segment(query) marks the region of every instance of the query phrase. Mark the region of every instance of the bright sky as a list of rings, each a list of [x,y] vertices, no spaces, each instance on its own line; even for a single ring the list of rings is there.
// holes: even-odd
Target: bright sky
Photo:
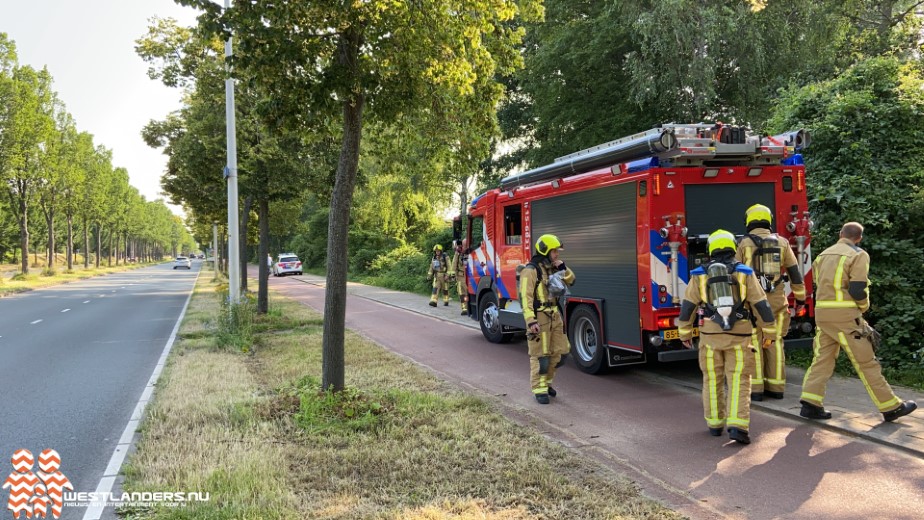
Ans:
[[[76,120],[78,129],[94,134],[94,142],[113,150],[114,165],[128,168],[132,184],[149,200],[161,197],[160,178],[165,168],[167,158],[159,151],[148,147],[140,137],[141,128],[152,119],[163,119],[165,115],[179,107],[180,92],[149,79],[146,74],[147,66],[134,52],[134,41],[144,34],[151,16],[172,17],[185,25],[194,25],[196,12],[167,0],[0,0],[0,32],[5,32],[16,42],[19,62],[38,68],[47,66],[55,82],[54,87]],[[172,207],[178,215],[181,209]]]

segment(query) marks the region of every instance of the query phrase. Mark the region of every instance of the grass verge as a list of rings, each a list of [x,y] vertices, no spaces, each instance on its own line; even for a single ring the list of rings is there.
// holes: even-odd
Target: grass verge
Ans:
[[[86,269],[80,268],[68,272],[65,267],[52,271],[45,269],[36,269],[28,275],[16,274],[11,279],[0,278],[0,297],[46,287],[67,283],[78,280],[155,265],[160,262],[133,264]]]
[[[314,311],[273,294],[269,315],[255,318],[247,329],[253,340],[244,353],[239,344],[221,339],[219,285],[202,277],[143,427],[141,441],[126,470],[125,491],[200,491],[210,493],[210,501],[186,507],[122,510],[123,518],[140,519],[306,518],[311,519],[402,519],[425,520],[464,519],[518,520],[523,519],[678,518],[677,514],[642,496],[633,483],[502,416],[486,402],[459,391],[365,339],[349,332],[346,351],[348,390],[334,396],[320,391],[322,320]]]

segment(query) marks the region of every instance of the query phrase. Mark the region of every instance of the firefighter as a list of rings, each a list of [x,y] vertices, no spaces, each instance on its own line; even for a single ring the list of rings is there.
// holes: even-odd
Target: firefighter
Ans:
[[[558,256],[563,247],[557,236],[549,234],[540,236],[535,245],[536,253],[528,263],[519,272],[519,294],[528,333],[528,350],[530,358],[530,382],[533,394],[540,404],[549,404],[551,398],[558,394],[551,385],[557,368],[563,365],[566,356],[570,351],[570,344],[564,332],[563,323],[558,306],[558,299],[575,280],[575,275]]]
[[[752,331],[751,317],[755,312],[766,334],[764,348],[768,347],[772,337],[774,319],[770,305],[752,269],[736,260],[736,243],[734,235],[724,230],[717,230],[709,236],[707,244],[710,257],[708,266],[693,270],[682,302],[678,325],[680,338],[686,348],[693,348],[692,337],[695,320],[699,320],[699,362],[703,375],[703,402],[706,421],[712,436],[721,436],[724,428],[728,425],[729,437],[739,443],[749,444],[749,415],[751,391],[750,377],[754,369],[755,358],[754,347],[751,343]],[[728,387],[728,403],[726,411],[726,382]]]
[[[751,379],[752,400],[762,401],[765,396],[777,399],[783,399],[786,381],[785,370],[784,337],[788,332],[791,319],[785,285],[787,277],[796,302],[795,311],[797,315],[805,306],[806,290],[797,261],[788,240],[771,232],[772,212],[767,206],[756,204],[747,209],[745,218],[747,234],[739,241],[736,259],[754,270],[766,295],[775,319],[775,329],[771,336],[771,347],[765,350],[759,348],[765,341],[762,328],[755,328],[753,342],[756,354],[755,373]]]
[[[457,290],[459,296],[461,308],[461,315],[465,316],[468,315],[468,293],[466,283],[466,269],[468,249],[468,243],[467,239],[463,239],[457,246],[452,261],[452,266],[451,270],[455,279]]]
[[[918,407],[914,401],[900,401],[882,375],[870,336],[871,329],[861,315],[870,308],[868,274],[870,262],[868,254],[858,246],[863,237],[863,226],[856,222],[847,222],[841,229],[838,242],[825,250],[814,260],[813,269],[816,289],[815,316],[817,331],[814,343],[813,362],[805,374],[801,397],[801,416],[812,419],[830,419],[832,414],[823,408],[826,385],[833,372],[840,349],[844,350],[871,398],[886,421],[893,421],[914,411]]]
[[[427,276],[427,280],[433,282],[431,299],[429,305],[436,308],[441,291],[444,298],[444,306],[449,306],[449,285],[448,281],[449,263],[441,245],[438,244],[433,247],[433,254]]]

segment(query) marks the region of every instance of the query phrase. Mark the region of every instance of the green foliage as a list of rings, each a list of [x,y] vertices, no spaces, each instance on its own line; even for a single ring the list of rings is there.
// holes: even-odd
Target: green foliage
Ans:
[[[426,280],[429,263],[429,256],[419,252],[403,257],[388,269],[376,276],[363,281],[376,285],[400,291],[412,292],[422,294],[430,294],[431,282]]]
[[[351,229],[349,233],[349,259],[350,272],[358,274],[368,272],[371,264],[374,260],[384,253],[393,249],[399,245],[399,241],[376,230]]]
[[[782,98],[771,122],[774,129],[806,127],[812,131],[812,145],[805,154],[810,209],[817,225],[812,246],[816,254],[837,240],[837,232],[845,221],[859,221],[866,227],[862,245],[871,257],[871,302],[870,322],[883,334],[884,344],[878,355],[886,368],[901,371],[920,371],[924,366],[924,340],[919,333],[924,327],[924,268],[924,136],[920,130],[924,106],[924,75],[918,65],[893,58],[873,58],[859,63],[834,79],[788,90]]]
[[[220,313],[217,321],[218,327],[215,339],[217,348],[230,349],[246,353],[251,351],[254,347],[255,335],[256,299],[252,293],[244,294],[239,305],[230,305],[230,299],[227,286],[223,286],[216,293],[220,303]]]
[[[413,257],[418,258],[418,255],[422,255],[421,251],[416,246],[404,244],[394,249],[381,254],[372,261],[369,266],[369,273],[373,275],[381,274],[392,269],[398,262],[406,258]]]
[[[292,392],[300,398],[299,412],[295,416],[296,423],[311,433],[343,434],[353,432],[370,432],[381,428],[383,415],[394,408],[394,399],[387,396],[372,396],[352,387],[348,387],[338,392],[323,392],[319,380],[307,375],[298,382]]]

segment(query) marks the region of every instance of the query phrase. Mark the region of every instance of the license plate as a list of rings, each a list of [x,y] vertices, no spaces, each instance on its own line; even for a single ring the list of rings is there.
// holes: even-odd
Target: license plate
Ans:
[[[668,330],[661,330],[661,336],[666,340],[679,340],[680,338],[679,329],[670,329]],[[698,337],[699,334],[698,329],[694,328],[692,332],[692,337]]]

